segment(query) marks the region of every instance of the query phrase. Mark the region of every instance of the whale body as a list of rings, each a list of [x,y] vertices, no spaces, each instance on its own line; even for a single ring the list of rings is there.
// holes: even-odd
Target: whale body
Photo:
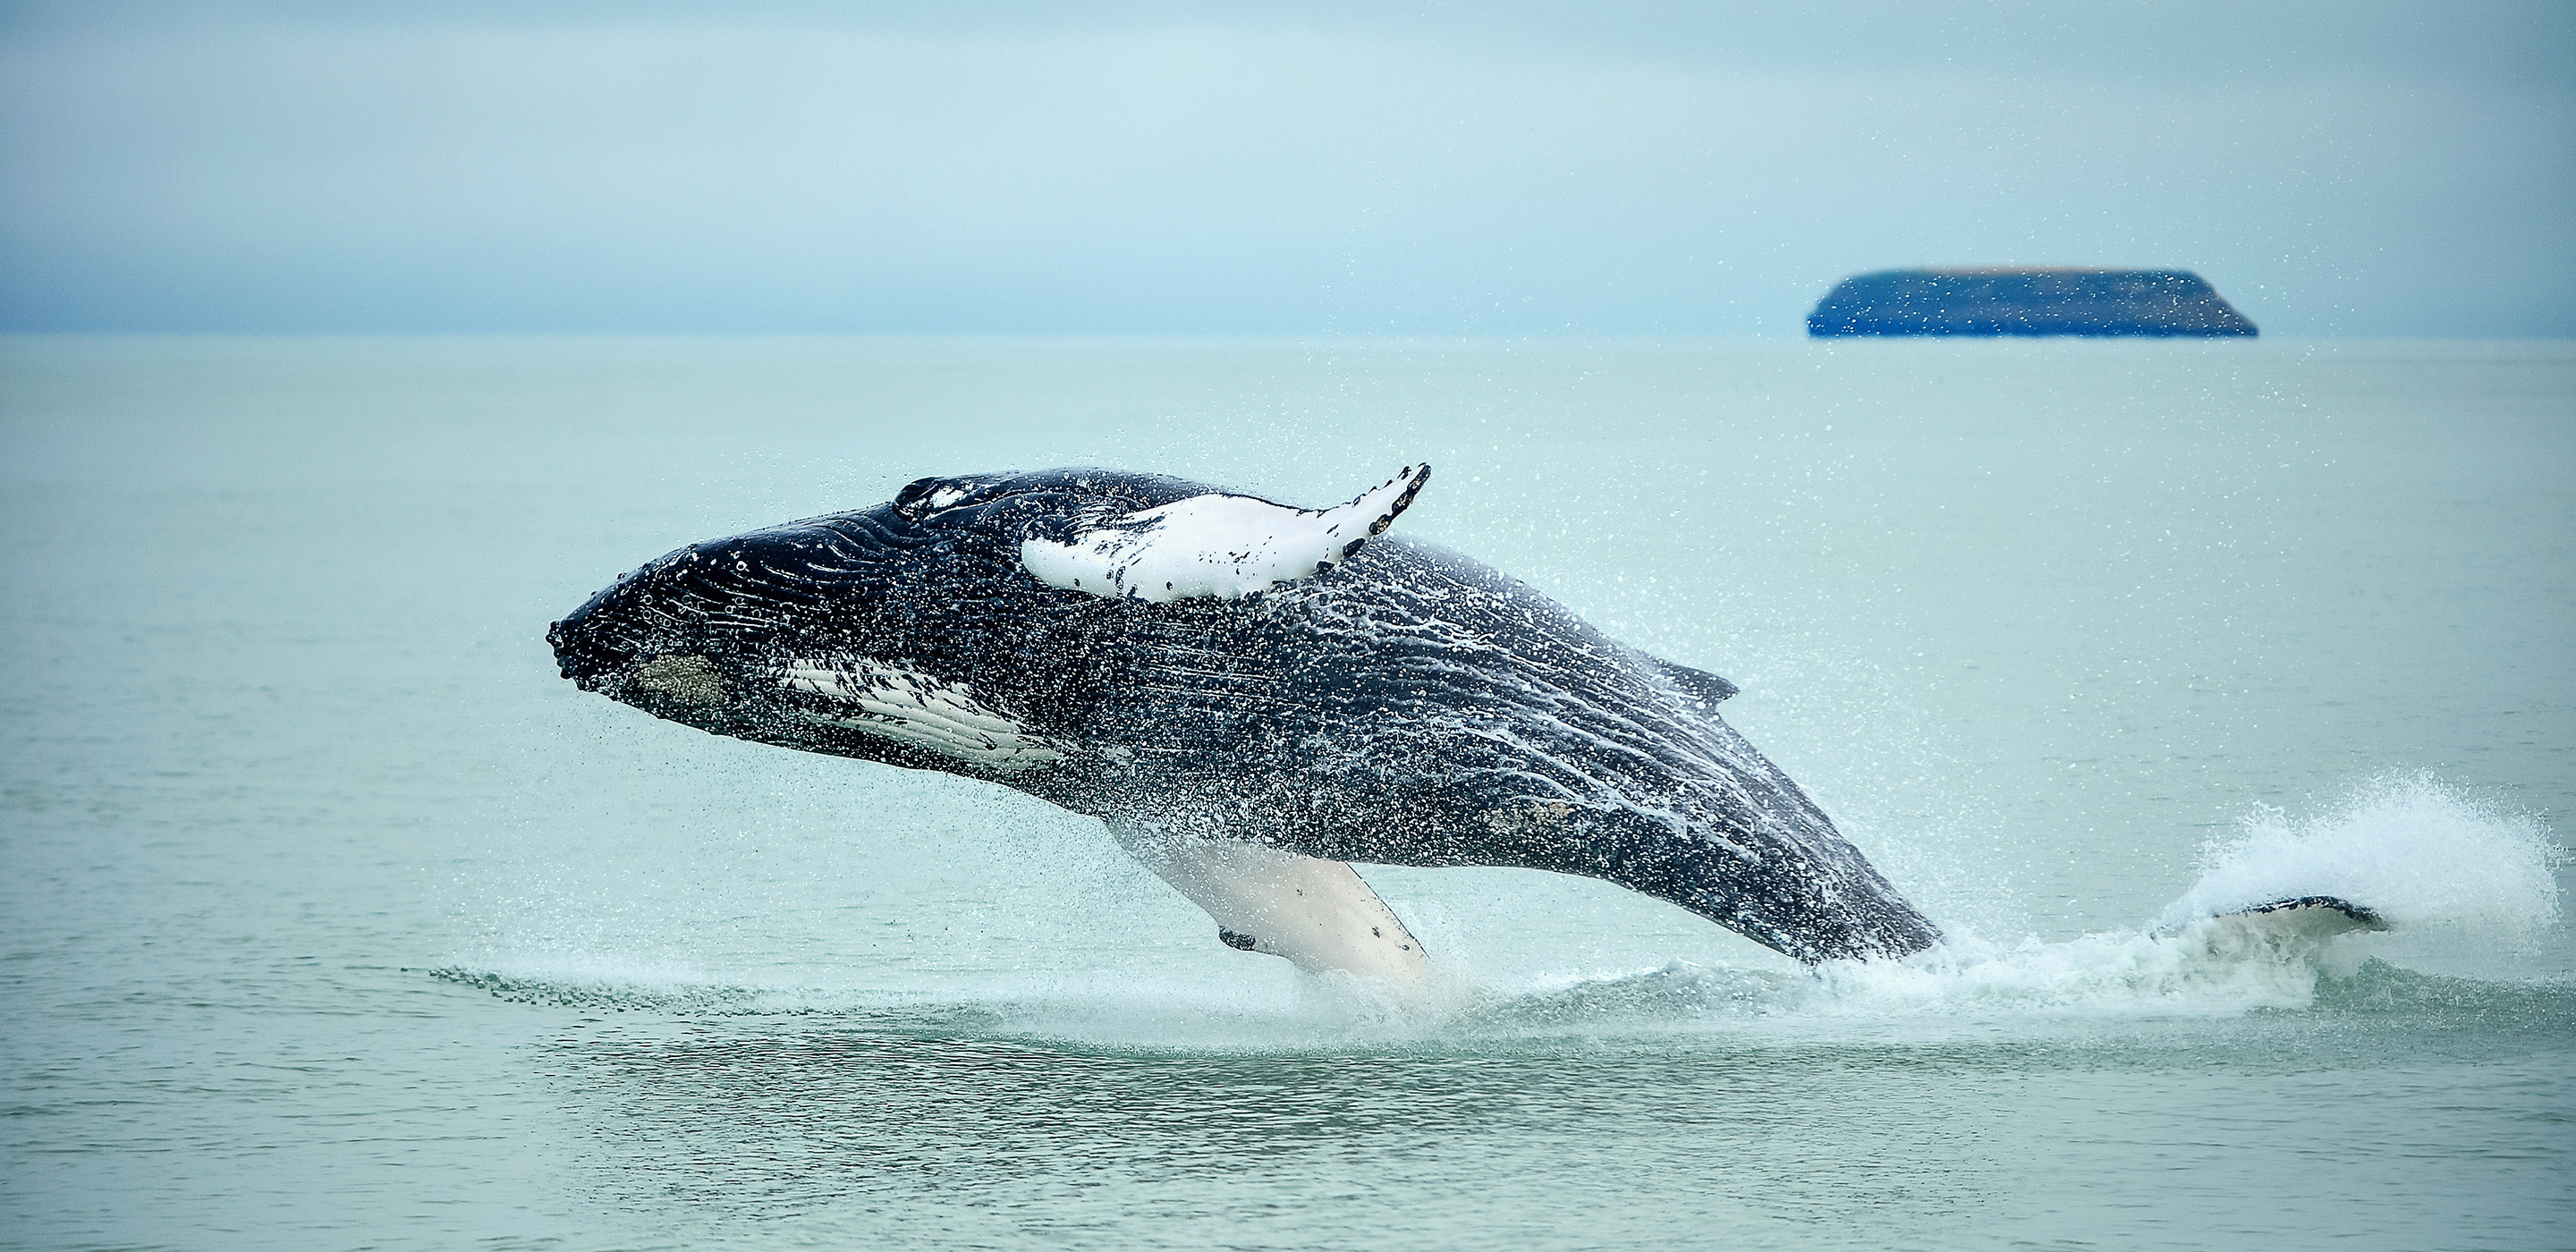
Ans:
[[[1121,844],[1215,917],[1224,943],[1286,956],[1303,968],[1399,978],[1421,975],[1422,947],[1349,865],[1526,867],[1602,879],[1673,903],[1803,962],[1902,957],[1941,937],[1837,831],[1825,812],[1716,713],[1733,684],[1619,644],[1541,594],[1464,555],[1383,532],[1429,478],[1421,465],[1337,509],[1308,511],[1165,476],[1087,469],[921,479],[889,502],[682,547],[623,576],[548,631],[562,674],[585,689],[714,734],[996,782],[1103,821]]]

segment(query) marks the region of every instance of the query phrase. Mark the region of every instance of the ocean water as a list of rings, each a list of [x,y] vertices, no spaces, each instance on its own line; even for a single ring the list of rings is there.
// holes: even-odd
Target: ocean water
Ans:
[[[0,1244],[37,1248],[1981,1248],[2576,1247],[2576,949],[2561,918],[2576,762],[2576,348],[2565,343],[1842,343],[450,338],[322,341],[27,339],[0,341],[6,648],[0,655],[0,1058],[7,1080]],[[1625,639],[1743,686],[1724,709],[1954,941],[1909,963],[1808,971],[1678,910],[1599,883],[1517,871],[1364,869],[1444,963],[1439,1003],[1415,1013],[1216,943],[1207,919],[1121,857],[1095,825],[994,787],[712,738],[578,692],[554,676],[544,627],[623,570],[684,542],[877,500],[929,473],[1089,463],[1178,473],[1317,506],[1426,457],[1437,475],[1401,525],[1521,576]],[[2194,919],[2260,899],[2314,892],[2378,907],[2391,933],[2312,940]]]

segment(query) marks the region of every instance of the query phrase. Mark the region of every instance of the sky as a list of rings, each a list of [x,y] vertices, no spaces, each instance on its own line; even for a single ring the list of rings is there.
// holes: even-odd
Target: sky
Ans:
[[[2193,268],[2272,335],[2466,337],[2576,335],[2576,4],[1853,2],[1792,8],[1715,3],[1465,4],[1019,4],[157,3],[0,4],[0,330],[296,333],[477,331],[1795,335],[1817,298],[1843,275],[1914,264]]]

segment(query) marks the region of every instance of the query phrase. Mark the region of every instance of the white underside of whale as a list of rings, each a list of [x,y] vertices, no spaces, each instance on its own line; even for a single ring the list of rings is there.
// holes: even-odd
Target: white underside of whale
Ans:
[[[1421,944],[1350,865],[1254,844],[1181,838],[1132,823],[1110,822],[1110,833],[1129,853],[1211,916],[1228,945],[1285,958],[1309,975],[1336,971],[1383,982],[1405,998],[1419,994],[1429,978],[1430,964]]]

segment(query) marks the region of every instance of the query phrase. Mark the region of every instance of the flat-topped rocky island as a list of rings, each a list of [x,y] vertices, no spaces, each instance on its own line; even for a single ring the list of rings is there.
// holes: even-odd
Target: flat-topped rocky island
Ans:
[[[2251,337],[2259,331],[2196,273],[2182,270],[2019,268],[1925,268],[1871,272],[1842,280],[1818,304],[1807,320],[1810,336],[2062,336]]]

